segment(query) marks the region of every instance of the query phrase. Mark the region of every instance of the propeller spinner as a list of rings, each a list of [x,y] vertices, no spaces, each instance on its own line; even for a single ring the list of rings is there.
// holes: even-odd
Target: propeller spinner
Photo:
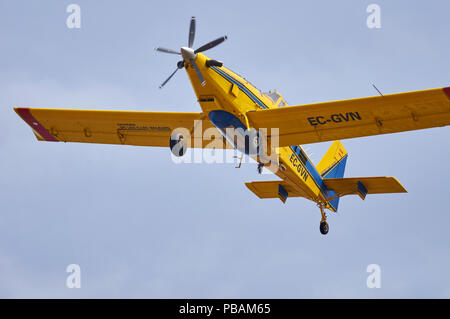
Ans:
[[[160,85],[160,89],[172,78],[179,69],[183,68],[185,63],[191,63],[195,70],[198,78],[203,87],[206,83],[202,74],[195,61],[197,53],[206,51],[218,45],[227,39],[227,35],[214,40],[202,46],[195,50],[192,48],[194,41],[195,36],[196,22],[195,17],[192,17],[190,23],[188,43],[188,47],[183,47],[178,51],[162,47],[158,47],[154,50],[165,53],[181,55],[183,59],[177,63],[177,69]]]

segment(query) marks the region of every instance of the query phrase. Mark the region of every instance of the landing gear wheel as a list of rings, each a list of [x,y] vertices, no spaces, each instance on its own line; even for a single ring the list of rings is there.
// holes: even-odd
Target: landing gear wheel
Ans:
[[[173,155],[177,157],[183,157],[187,150],[187,144],[182,134],[174,132],[171,136],[170,139],[169,143],[170,149]]]
[[[329,229],[328,223],[326,221],[322,221],[321,223],[320,221],[320,230],[321,234],[326,235],[328,233]]]

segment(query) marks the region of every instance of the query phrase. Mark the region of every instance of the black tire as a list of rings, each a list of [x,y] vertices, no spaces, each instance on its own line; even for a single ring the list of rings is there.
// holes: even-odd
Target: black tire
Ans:
[[[171,136],[169,144],[172,154],[178,157],[183,157],[187,150],[187,144],[182,134],[176,133]]]
[[[326,235],[328,233],[329,229],[328,223],[326,221],[322,221],[320,224],[320,231],[322,235]]]

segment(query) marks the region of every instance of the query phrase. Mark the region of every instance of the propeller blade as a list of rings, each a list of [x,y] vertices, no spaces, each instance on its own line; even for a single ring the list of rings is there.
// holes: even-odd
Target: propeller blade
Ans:
[[[204,45],[194,51],[194,53],[202,52],[210,49],[218,45],[227,39],[227,36],[223,36]]]
[[[163,82],[159,87],[160,89],[173,77],[178,70],[179,69],[177,66],[177,69]]]
[[[200,70],[194,60],[191,60],[191,62],[196,72],[197,76],[198,77],[200,81],[202,86],[203,86],[207,83],[206,82]]]
[[[196,22],[195,17],[192,17],[191,19],[189,33],[188,47],[191,48],[192,48],[194,41],[195,36],[195,32]]]
[[[167,53],[181,55],[181,53],[177,51],[174,50],[161,47],[158,47],[154,49],[157,51]]]

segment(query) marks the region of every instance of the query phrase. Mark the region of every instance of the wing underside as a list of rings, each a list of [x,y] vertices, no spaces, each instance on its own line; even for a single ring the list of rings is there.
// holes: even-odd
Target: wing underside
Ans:
[[[267,128],[270,135],[270,129],[275,128],[279,129],[278,135],[272,134],[279,137],[279,146],[287,146],[345,139],[429,128],[450,125],[450,87],[442,88],[372,97],[338,101],[296,106],[292,106],[248,112],[247,116],[251,124],[256,128]]]
[[[213,148],[220,148],[219,143],[223,148],[230,147],[219,132],[202,113],[172,112],[148,112],[126,111],[82,110],[27,108],[14,108],[17,113],[32,129],[38,139],[42,141],[93,143],[167,147],[173,130],[181,127],[191,134],[191,147],[211,147],[211,139],[202,138],[204,134],[215,140]]]

